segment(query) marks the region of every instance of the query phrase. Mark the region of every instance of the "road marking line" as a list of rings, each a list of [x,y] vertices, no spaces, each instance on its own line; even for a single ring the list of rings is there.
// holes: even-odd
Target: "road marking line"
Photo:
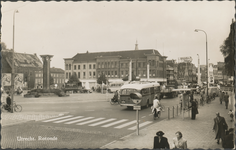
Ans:
[[[78,122],[83,121],[94,118],[95,117],[89,117],[85,118],[73,121],[64,123],[65,124],[70,124]]]
[[[61,117],[48,120],[42,122],[48,122],[62,119],[70,117],[72,117],[72,115],[68,115],[68,116]]]
[[[128,126],[137,122],[136,120],[129,122],[125,124],[123,124],[119,126],[113,127],[118,129]]]
[[[151,121],[147,121],[145,122],[144,122],[140,124],[139,123],[139,128],[140,128],[153,122]],[[132,127],[127,130],[134,130],[138,127],[136,126]]]
[[[88,125],[90,126],[95,126],[106,123],[117,119],[114,118],[112,118],[110,119],[93,124]]]
[[[106,118],[98,118],[93,120],[92,120],[80,123],[76,124],[77,125],[82,125],[86,124],[97,121],[104,119]]]
[[[75,117],[67,119],[54,122],[52,123],[59,123],[67,121],[76,119],[84,117],[82,116],[78,116],[76,117]]]
[[[124,119],[117,121],[103,126],[101,127],[109,127],[116,124],[127,121],[127,119]]]

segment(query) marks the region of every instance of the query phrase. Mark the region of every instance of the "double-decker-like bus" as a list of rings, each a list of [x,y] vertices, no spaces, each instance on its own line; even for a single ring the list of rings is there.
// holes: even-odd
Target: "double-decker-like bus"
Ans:
[[[135,104],[130,97],[130,94],[133,93],[139,93],[140,96],[141,94],[140,100],[141,98],[141,102],[139,105],[147,107],[149,107],[150,104],[153,104],[153,99],[154,101],[155,95],[157,95],[159,100],[160,98],[160,84],[158,83],[147,83],[145,84],[129,84],[123,85],[120,89],[120,97],[119,102],[121,106],[126,106],[129,108],[133,107]]]

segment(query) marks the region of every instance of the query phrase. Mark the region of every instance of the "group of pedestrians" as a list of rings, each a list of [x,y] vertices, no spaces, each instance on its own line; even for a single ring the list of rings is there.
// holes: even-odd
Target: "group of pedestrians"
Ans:
[[[220,90],[219,94],[220,98],[220,104],[222,104],[222,102],[225,102],[225,106],[227,110],[228,109],[229,101],[229,97],[228,92]]]
[[[163,136],[164,134],[164,132],[163,131],[158,131],[156,134],[155,138],[154,136],[154,144],[153,149],[170,149],[170,145],[167,138]],[[187,149],[187,140],[183,138],[183,134],[179,131],[178,131],[174,134],[177,136],[173,138],[172,147],[174,149]]]

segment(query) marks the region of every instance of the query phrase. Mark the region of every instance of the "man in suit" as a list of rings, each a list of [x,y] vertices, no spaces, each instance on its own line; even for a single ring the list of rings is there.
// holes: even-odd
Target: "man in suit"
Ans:
[[[159,131],[155,134],[158,135],[154,137],[154,144],[153,149],[161,149],[159,148],[169,149],[169,145],[168,140],[166,137],[163,137],[164,133],[161,131]]]
[[[219,112],[216,113],[216,118],[214,118],[214,123],[213,130],[214,130],[216,135],[215,139],[217,139],[217,144],[219,144],[219,140],[221,139],[222,141],[225,136],[225,130],[229,129],[228,128],[228,126],[226,122],[224,117],[221,117]]]

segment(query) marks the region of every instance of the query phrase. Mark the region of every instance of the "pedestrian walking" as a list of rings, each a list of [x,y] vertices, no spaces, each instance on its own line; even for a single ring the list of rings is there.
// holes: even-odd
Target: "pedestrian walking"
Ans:
[[[165,137],[163,137],[164,133],[161,131],[159,131],[155,134],[158,135],[154,137],[154,144],[153,149],[158,149],[162,148],[166,149],[170,149],[168,141],[169,140]]]
[[[224,100],[225,96],[225,92],[223,90],[222,95],[222,101],[225,102],[225,98]]]
[[[191,102],[191,107],[189,108],[193,108],[191,110],[191,119],[194,120],[195,120],[196,116],[196,114],[198,114],[197,102],[196,99],[189,102]]]
[[[213,130],[214,130],[216,135],[215,139],[217,139],[217,143],[218,145],[221,138],[221,142],[222,141],[225,135],[225,130],[229,129],[228,128],[228,126],[226,122],[224,117],[221,117],[219,112],[216,113],[216,118],[214,118],[214,123]]]
[[[228,132],[229,132],[229,134],[225,136],[224,140],[223,141],[222,146],[223,148],[227,148],[231,149],[234,148],[234,129],[232,128],[230,128]]]
[[[231,119],[231,123],[233,121],[234,115],[233,111],[231,109],[228,113]]]
[[[226,109],[228,109],[229,100],[229,96],[227,92],[226,92],[224,97]]]
[[[175,134],[176,136],[177,137],[173,138],[173,148],[176,149],[187,149],[187,140],[183,138],[183,134],[179,131],[178,130]]]
[[[223,97],[222,99],[223,95],[223,93],[220,89],[220,94],[219,92],[220,96],[220,104],[222,104]]]

